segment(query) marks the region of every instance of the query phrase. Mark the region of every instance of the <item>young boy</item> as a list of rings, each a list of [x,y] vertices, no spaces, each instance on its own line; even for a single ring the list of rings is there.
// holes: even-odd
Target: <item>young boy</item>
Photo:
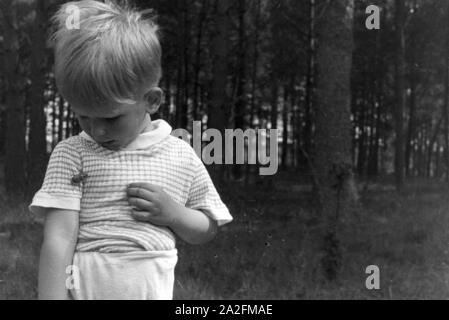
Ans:
[[[190,146],[181,140],[170,135],[171,127],[163,120],[152,121],[150,115],[158,109],[163,93],[157,86],[161,76],[161,50],[157,35],[157,25],[132,9],[90,0],[64,4],[53,18],[58,28],[52,38],[55,48],[55,76],[59,91],[70,104],[84,131],[59,143],[52,152],[42,188],[36,193],[30,206],[32,212],[45,215],[45,227],[39,267],[38,294],[41,299],[172,299],[174,271],[177,260],[174,234],[189,243],[198,244],[212,240],[219,226],[233,220],[228,210],[221,200],[203,164]],[[67,20],[72,13],[79,14],[79,28],[67,28]]]

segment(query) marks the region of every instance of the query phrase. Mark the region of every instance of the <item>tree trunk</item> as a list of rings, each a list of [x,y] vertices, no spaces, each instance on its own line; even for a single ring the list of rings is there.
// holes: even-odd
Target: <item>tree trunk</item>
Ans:
[[[444,161],[446,169],[445,170],[445,181],[449,184],[449,100],[449,62],[449,56],[445,56],[445,77],[444,100],[444,111],[443,115],[444,121]]]
[[[246,43],[246,34],[245,32],[246,28],[245,21],[246,5],[245,0],[240,0],[238,3],[238,17],[239,21],[238,30],[238,63],[237,78],[236,99],[234,113],[235,124],[235,128],[244,129],[245,125],[245,118],[247,104],[246,101],[246,92],[245,88],[246,80],[246,52],[247,48]],[[234,165],[233,168],[234,178],[240,179],[242,174],[240,165]],[[234,158],[236,158],[237,154],[234,154]]]
[[[342,263],[342,255],[339,232],[342,227],[342,221],[347,219],[357,197],[357,192],[354,186],[351,156],[351,150],[350,91],[350,76],[352,59],[353,37],[352,33],[354,0],[328,1],[318,1],[321,10],[318,24],[317,73],[317,100],[315,118],[315,144],[314,167],[316,171],[315,178],[317,182],[316,196],[319,206],[319,216],[323,226],[320,230],[320,240],[321,248],[318,252],[324,276],[329,280],[335,280]]]
[[[270,16],[271,22],[271,37],[270,41],[273,49],[271,53],[270,64],[271,64],[270,71],[271,81],[270,79],[271,91],[271,100],[270,119],[271,129],[277,129],[278,125],[278,108],[279,92],[281,81],[280,79],[282,74],[280,69],[279,58],[278,54],[279,54],[278,40],[282,32],[280,24],[281,16],[280,8],[275,6],[276,5],[271,4]],[[262,181],[270,188],[275,188],[273,181],[273,176],[270,176]],[[271,135],[269,142],[271,144],[278,143],[276,135],[276,141],[271,141]]]
[[[4,89],[6,93],[5,101],[6,103],[6,121],[5,148],[6,155],[5,160],[5,183],[7,194],[13,196],[17,195],[22,196],[25,190],[26,164],[25,134],[23,100],[21,92],[24,81],[20,75],[19,64],[19,41],[17,12],[15,8],[12,4],[13,0],[3,0],[0,4],[1,23],[3,24],[3,39],[5,51],[3,55],[3,65],[5,80]]]
[[[376,140],[376,117],[377,113],[376,100],[375,90],[371,90],[371,100],[370,107],[371,105],[370,116],[370,130],[369,145],[369,149],[367,163],[367,175],[368,177],[372,177],[374,176],[372,166],[373,168],[373,162],[375,162],[376,161],[373,155],[377,152],[375,150]]]
[[[426,171],[428,155],[429,143],[429,138],[431,127],[431,123],[432,122],[428,121],[425,124],[424,128],[423,143],[423,151],[421,164],[420,173],[420,177],[425,177],[427,171]]]
[[[379,79],[380,84],[376,86],[376,100],[378,104],[376,110],[375,138],[375,140],[373,148],[373,152],[371,156],[371,168],[370,170],[373,176],[377,176],[379,172],[379,154],[380,148],[379,148],[381,137],[380,133],[381,127],[381,121],[383,101],[382,85],[383,81]]]
[[[418,134],[415,134],[415,139],[413,140],[412,157],[411,174],[412,177],[416,177],[417,175],[417,166],[419,154],[419,145]]]
[[[56,120],[58,116],[57,113],[58,106],[53,102],[51,106],[52,106],[52,110],[51,117],[52,118],[51,123],[51,143],[52,149],[56,146],[57,142],[57,138]]]
[[[299,158],[300,150],[298,149],[302,148],[301,133],[302,123],[300,113],[299,106],[296,105],[296,101],[301,99],[296,96],[293,86],[292,88],[292,93],[290,97],[290,102],[292,117],[292,131],[293,149],[293,153],[292,157],[295,170],[299,169],[300,162]]]
[[[184,64],[183,65],[184,69],[183,74],[184,77],[183,86],[184,87],[183,92],[184,95],[182,100],[183,105],[181,117],[181,122],[180,127],[185,128],[191,132],[191,127],[193,129],[191,121],[189,124],[189,90],[190,76],[189,72],[190,58],[189,53],[190,31],[189,8],[189,4],[187,0],[184,0],[183,3],[184,14],[183,15],[184,30],[183,37],[183,54],[184,58],[183,60]]]
[[[446,183],[449,183],[449,23],[446,23],[446,40],[445,44],[444,57],[444,102],[443,108],[444,128],[444,159],[445,175],[445,179]],[[447,8],[446,21],[448,21],[449,15],[449,8]]]
[[[4,106],[1,106],[0,109],[0,156],[4,156],[5,152],[4,151],[5,145],[5,141],[6,123],[6,119],[5,113]],[[6,99],[2,98],[1,97],[1,101],[3,101]]]
[[[254,27],[255,25],[253,47],[254,45],[254,53],[252,59],[252,64],[251,87],[251,109],[250,122],[249,126],[251,127],[253,126],[256,107],[256,96],[257,76],[257,72],[259,55],[258,42],[259,44],[260,14],[261,0],[256,0],[256,9]],[[258,122],[259,126],[260,128],[260,122]],[[260,119],[257,120],[260,121]]]
[[[403,131],[403,113],[405,108],[404,89],[405,65],[404,59],[405,43],[404,31],[405,11],[404,0],[395,0],[395,17],[396,39],[395,66],[396,71],[395,74],[395,94],[396,98],[395,115],[395,129],[396,133],[395,150],[395,177],[396,189],[401,192],[404,182],[404,154]]]
[[[29,145],[28,150],[28,194],[33,195],[40,187],[43,181],[44,176],[47,163],[46,140],[46,118],[44,112],[44,107],[45,103],[44,94],[46,86],[46,49],[45,45],[46,39],[46,15],[47,9],[45,0],[36,0],[36,14],[33,32],[31,63],[31,92]]]
[[[424,123],[421,135],[421,141],[420,156],[418,172],[418,176],[420,177],[424,177],[425,175],[426,169],[425,171],[426,165],[426,159],[428,147],[428,139],[429,125],[430,121],[428,121]]]
[[[228,70],[227,66],[228,34],[228,19],[227,17],[229,5],[229,1],[225,0],[217,0],[216,5],[215,31],[212,48],[213,64],[213,68],[212,72],[213,76],[212,83],[208,123],[208,128],[218,129],[224,136],[224,131],[228,114],[229,104],[229,100],[227,92],[227,80]],[[218,164],[213,166],[211,171],[213,177],[218,183],[222,178],[222,165]],[[221,161],[224,163],[224,156]],[[224,150],[224,146],[222,144],[222,150]]]
[[[193,91],[193,105],[192,116],[193,120],[201,120],[202,117],[199,111],[199,88],[200,84],[199,81],[199,77],[201,66],[201,53],[203,33],[203,27],[206,16],[209,1],[204,0],[201,2],[201,6],[200,13],[198,19],[197,34],[195,56],[194,72]]]
[[[405,148],[405,172],[406,176],[409,176],[411,156],[412,140],[413,142],[415,128],[416,118],[416,78],[417,74],[415,58],[415,54],[416,46],[414,33],[411,33],[410,37],[411,37],[410,53],[411,57],[410,66],[410,99],[409,104],[410,108],[409,113],[409,118],[407,132],[407,136]]]
[[[289,108],[288,104],[289,92],[292,88],[291,87],[287,88],[287,86],[284,86],[284,93],[282,115],[282,129],[283,127],[282,136],[282,152],[281,165],[284,170],[287,168],[288,150],[288,127],[289,123],[288,122]]]
[[[384,66],[383,57],[382,53],[380,49],[381,41],[381,33],[379,32],[376,36],[376,52],[375,75],[375,80],[374,95],[373,100],[376,105],[375,108],[375,123],[374,128],[375,132],[373,145],[370,154],[369,165],[369,169],[370,175],[376,177],[379,173],[379,158],[381,134],[381,122],[382,118],[383,98],[383,94],[384,90],[383,86],[384,80],[384,72],[383,74]]]
[[[304,147],[305,151],[309,156],[312,152],[312,124],[313,122],[312,117],[313,103],[315,80],[315,49],[315,0],[309,0],[309,24],[308,37],[307,60],[306,86],[305,97],[305,115],[304,138]]]
[[[58,115],[58,142],[63,140],[65,138],[63,134],[64,134],[64,130],[63,126],[64,120],[64,104],[61,97],[60,99],[57,99],[59,108]],[[55,102],[56,104],[56,99]]]
[[[271,123],[271,128],[273,129],[277,129],[278,111],[278,100],[279,86],[277,78],[273,78],[271,85],[271,115],[270,119]]]
[[[255,8],[254,27],[253,50],[251,76],[251,89],[250,112],[249,127],[252,128],[254,127],[254,121],[256,114],[256,109],[260,110],[262,107],[257,108],[256,103],[257,70],[258,66],[259,54],[259,50],[258,48],[259,42],[260,16],[261,0],[255,0]],[[245,171],[245,184],[249,184],[251,173],[251,165],[247,164]],[[260,119],[258,119],[258,127],[260,127]]]
[[[185,128],[187,115],[186,84],[187,74],[186,76],[187,66],[187,54],[186,50],[187,42],[187,32],[188,34],[186,18],[187,10],[187,0],[180,0],[178,3],[178,11],[179,9],[178,18],[178,49],[177,70],[176,93],[176,112],[175,116],[177,128]]]
[[[357,171],[360,176],[364,175],[365,162],[366,154],[365,142],[366,136],[366,108],[365,104],[367,91],[366,88],[366,81],[364,81],[361,100],[364,101],[358,105],[358,118],[357,125],[359,129],[358,143],[357,166]]]
[[[433,177],[435,178],[439,178],[440,176],[440,164],[441,160],[440,153],[440,145],[437,141],[436,145],[435,156],[435,164],[433,172]]]
[[[431,178],[431,165],[434,152],[435,145],[437,141],[438,133],[440,132],[440,128],[442,123],[443,117],[440,117],[434,129],[428,148],[428,152],[426,170],[426,174],[427,178]]]
[[[66,137],[70,137],[72,130],[72,122],[71,117],[72,119],[72,114],[71,109],[69,104],[67,112],[67,116],[65,117],[66,125],[65,135]],[[59,94],[59,99],[61,99],[65,104],[65,102],[64,98],[60,95]]]

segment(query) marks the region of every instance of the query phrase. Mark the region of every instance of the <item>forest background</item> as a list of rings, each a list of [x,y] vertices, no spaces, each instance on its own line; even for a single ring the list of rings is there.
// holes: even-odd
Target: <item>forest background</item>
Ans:
[[[438,0],[175,0],[128,0],[140,9],[152,8],[161,28],[163,55],[163,77],[160,84],[165,94],[164,102],[155,118],[164,118],[175,128],[191,130],[193,121],[201,121],[203,129],[279,129],[276,141],[279,146],[279,171],[273,176],[259,176],[259,165],[215,165],[208,168],[221,195],[234,217],[234,222],[224,227],[213,242],[199,247],[179,243],[180,255],[174,298],[195,299],[378,299],[449,298],[448,213],[449,143],[449,2]],[[68,104],[57,91],[54,80],[52,51],[46,41],[50,29],[49,18],[63,0],[0,0],[0,299],[32,299],[36,298],[37,264],[43,222],[31,215],[27,208],[32,196],[40,187],[51,151],[59,141],[80,132],[80,128]],[[372,265],[378,267],[380,278],[379,288],[370,289],[368,284],[375,282],[366,268]]]

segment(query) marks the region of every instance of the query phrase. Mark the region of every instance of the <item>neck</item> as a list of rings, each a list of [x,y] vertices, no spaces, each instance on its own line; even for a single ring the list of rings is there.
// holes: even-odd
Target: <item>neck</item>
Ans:
[[[141,133],[146,132],[152,131],[154,128],[153,124],[152,123],[150,115],[147,113],[146,112],[143,128],[141,132]]]

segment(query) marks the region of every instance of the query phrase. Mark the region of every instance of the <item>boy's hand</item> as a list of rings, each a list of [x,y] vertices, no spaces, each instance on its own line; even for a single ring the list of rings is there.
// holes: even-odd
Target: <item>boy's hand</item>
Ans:
[[[140,182],[129,184],[127,189],[128,201],[130,204],[138,209],[132,211],[132,215],[136,220],[147,221],[157,225],[170,227],[175,223],[178,211],[178,204],[164,191],[162,187],[156,186],[148,183]]]

